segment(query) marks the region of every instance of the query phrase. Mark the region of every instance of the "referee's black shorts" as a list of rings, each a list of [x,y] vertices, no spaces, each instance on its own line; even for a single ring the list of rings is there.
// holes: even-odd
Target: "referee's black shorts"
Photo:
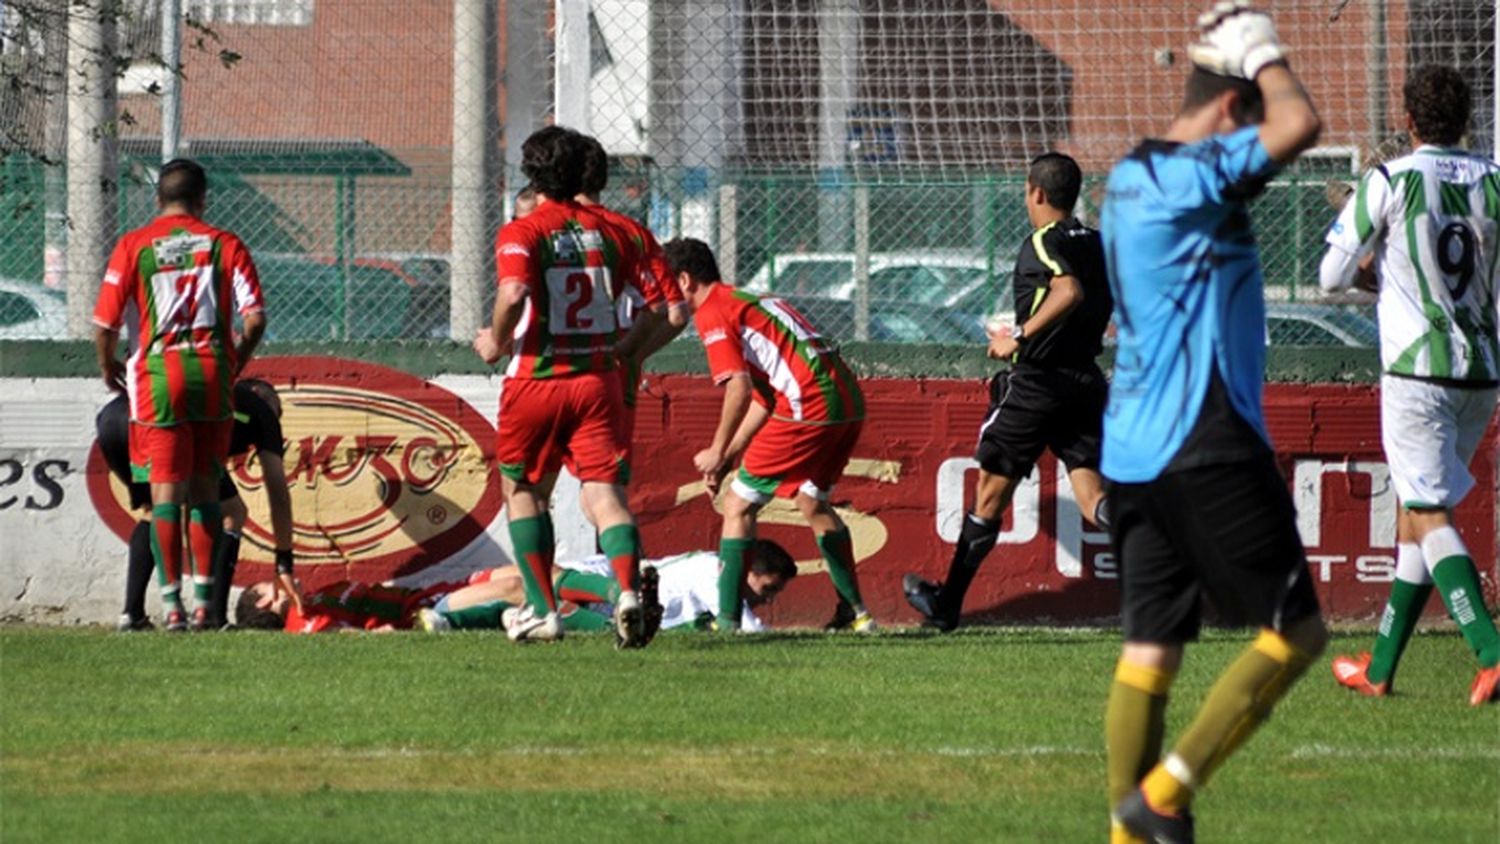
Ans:
[[[1202,599],[1207,596],[1226,625],[1264,627],[1279,630],[1320,611],[1298,530],[1290,494],[1270,452],[1245,461],[1202,466],[1163,474],[1153,481],[1135,484],[1115,483],[1109,487],[1113,543],[1122,583],[1124,636],[1127,641],[1174,644],[1195,640],[1201,627]]]
[[[981,428],[974,458],[986,472],[1010,478],[1023,478],[1030,474],[1044,447],[1050,449],[1070,470],[1099,468],[1103,416],[1108,397],[1108,384],[1097,366],[1080,369],[1048,368],[1021,364],[996,374],[990,381],[990,405]]]

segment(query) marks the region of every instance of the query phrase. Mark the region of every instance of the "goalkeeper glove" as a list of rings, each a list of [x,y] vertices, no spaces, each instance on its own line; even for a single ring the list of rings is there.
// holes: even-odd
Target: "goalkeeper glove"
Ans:
[[[1267,65],[1284,59],[1287,51],[1278,38],[1269,15],[1250,6],[1248,0],[1223,0],[1197,19],[1201,38],[1188,48],[1189,57],[1196,66],[1215,74],[1251,80]]]

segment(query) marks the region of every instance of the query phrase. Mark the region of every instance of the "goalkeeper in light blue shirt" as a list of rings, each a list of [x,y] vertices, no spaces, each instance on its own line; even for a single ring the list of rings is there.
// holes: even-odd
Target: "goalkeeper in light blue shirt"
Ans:
[[[1327,643],[1287,487],[1275,464],[1261,409],[1266,330],[1261,266],[1247,204],[1279,169],[1316,141],[1321,122],[1286,59],[1269,16],[1241,2],[1221,2],[1199,19],[1199,39],[1187,51],[1194,62],[1181,108],[1162,138],[1145,140],[1114,167],[1108,181],[1101,224],[1119,342],[1104,429],[1101,472],[1111,483],[1112,540],[1121,568],[1124,639],[1106,714],[1109,792],[1114,842],[1192,842],[1192,795],[1265,717]],[[1163,758],[1166,699],[1187,643],[1197,637],[1205,594],[1229,623],[1260,628],[1257,640],[1223,672],[1193,721]]]

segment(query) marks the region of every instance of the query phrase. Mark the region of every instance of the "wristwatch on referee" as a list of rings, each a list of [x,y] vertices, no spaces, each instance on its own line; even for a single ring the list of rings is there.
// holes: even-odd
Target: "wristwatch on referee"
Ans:
[[[1027,337],[1025,330],[1024,323],[1019,323],[1015,328],[1011,336],[1016,342],[1018,346],[1023,346]]]

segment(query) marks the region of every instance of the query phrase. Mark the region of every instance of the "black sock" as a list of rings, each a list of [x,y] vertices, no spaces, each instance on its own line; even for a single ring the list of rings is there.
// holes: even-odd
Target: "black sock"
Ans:
[[[1108,532],[1111,526],[1109,514],[1108,502],[1108,498],[1101,498],[1098,502],[1094,511],[1092,520],[1097,528]]]
[[[155,566],[155,562],[152,550],[151,521],[138,521],[129,540],[128,565],[124,613],[134,620],[145,618],[145,597]]]
[[[995,545],[1001,522],[982,519],[970,511],[965,517],[963,525],[946,578],[939,593],[937,609],[940,615],[956,615],[960,612],[965,595],[980,565]]]
[[[228,599],[237,563],[241,539],[241,535],[225,530],[215,549],[215,557],[213,565],[214,590],[211,601],[211,614],[219,623],[228,622],[227,607]]]

